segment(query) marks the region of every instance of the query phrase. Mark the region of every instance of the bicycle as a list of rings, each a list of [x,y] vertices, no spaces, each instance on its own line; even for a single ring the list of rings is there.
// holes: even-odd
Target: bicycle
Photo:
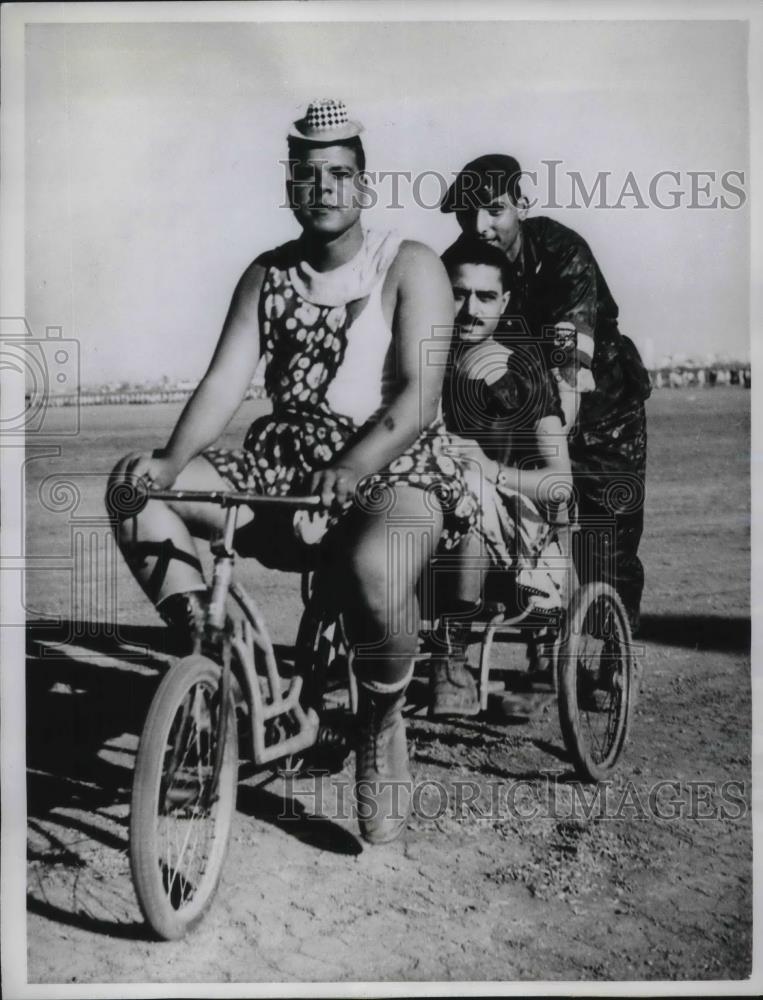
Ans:
[[[234,538],[240,506],[306,509],[319,507],[319,497],[266,497],[232,491],[186,491],[137,488],[129,513],[137,513],[149,499],[218,503],[227,511],[222,535],[211,543],[214,569],[202,638],[192,654],[174,662],[155,693],[139,742],[132,790],[129,843],[132,876],[142,914],[157,936],[168,940],[180,938],[200,922],[212,901],[222,873],[235,806],[238,779],[240,735],[244,736],[248,757],[256,769],[274,768],[281,761],[294,766],[298,757],[317,747],[322,755],[345,758],[350,751],[346,730],[336,725],[336,715],[354,715],[356,691],[346,647],[340,621],[334,623],[335,632],[326,643],[324,617],[312,611],[309,595],[297,645],[299,652],[292,677],[282,675],[263,614],[252,597],[233,578]],[[332,699],[332,690],[350,692],[343,705],[341,695]],[[241,616],[236,618],[228,611],[230,600]],[[321,718],[332,723],[321,728]]]
[[[241,741],[254,768],[275,771],[278,765],[325,773],[340,768],[350,752],[352,721],[357,708],[357,689],[340,609],[328,604],[319,574],[302,574],[302,596],[305,607],[297,634],[293,671],[282,672],[262,613],[253,598],[233,579],[234,541],[239,507],[281,506],[292,510],[318,508],[318,497],[269,497],[231,491],[150,490],[141,489],[128,513],[137,513],[149,499],[219,503],[226,511],[224,531],[211,545],[214,569],[203,634],[195,652],[174,663],[156,690],[139,743],[131,799],[130,838],[131,871],[141,911],[156,935],[167,940],[180,938],[199,923],[212,902],[223,869],[235,806]],[[504,603],[493,603],[488,619],[474,625],[480,640],[479,692],[482,710],[487,707],[492,651],[498,636],[552,650],[552,666],[563,738],[581,778],[598,781],[612,772],[624,748],[631,709],[634,665],[627,617],[615,590],[603,582],[579,586],[569,555],[570,526],[562,524],[555,530],[573,577],[567,606],[554,618],[517,605],[517,582],[504,574],[489,577],[489,587],[504,594]],[[230,601],[240,616],[229,613]]]

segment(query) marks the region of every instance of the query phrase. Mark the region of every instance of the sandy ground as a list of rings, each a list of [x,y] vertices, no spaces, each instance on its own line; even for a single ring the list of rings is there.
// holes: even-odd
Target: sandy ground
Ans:
[[[28,978],[36,983],[715,979],[747,977],[751,968],[751,905],[749,577],[749,393],[738,390],[659,392],[649,404],[650,453],[647,531],[642,550],[648,577],[640,652],[646,681],[618,778],[597,792],[574,781],[552,701],[533,717],[436,723],[414,714],[409,729],[419,807],[400,843],[372,849],[361,844],[350,809],[349,771],[320,782],[241,784],[230,851],[217,901],[199,930],[180,943],[156,943],[147,933],[133,894],[126,852],[129,795],[138,733],[165,662],[160,654],[129,657],[137,641],[159,649],[162,625],[121,564],[111,558],[100,503],[105,473],[118,453],[162,440],[178,413],[172,406],[83,409],[81,434],[61,443],[60,456],[28,460],[29,642],[28,675]],[[300,605],[297,577],[241,566],[244,582],[257,589],[277,642],[292,644]],[[246,404],[228,438],[237,442],[255,404]]]

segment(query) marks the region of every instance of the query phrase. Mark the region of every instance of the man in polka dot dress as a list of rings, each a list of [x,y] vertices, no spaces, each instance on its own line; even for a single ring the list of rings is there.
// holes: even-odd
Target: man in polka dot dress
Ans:
[[[350,119],[341,101],[315,101],[289,133],[289,203],[302,232],[298,239],[257,258],[239,280],[210,366],[183,412],[166,446],[150,454],[128,454],[114,468],[115,481],[143,475],[159,487],[218,491],[234,486],[272,494],[319,494],[333,524],[328,546],[355,656],[359,688],[358,742],[356,752],[358,816],[362,835],[372,844],[393,840],[404,828],[410,807],[411,781],[402,709],[418,643],[417,583],[432,551],[443,537],[451,543],[474,525],[478,510],[463,488],[445,505],[431,502],[433,491],[460,483],[437,412],[444,369],[421,363],[423,341],[452,324],[452,297],[447,275],[437,256],[425,245],[362,229],[357,191],[365,166],[359,123]],[[193,536],[205,538],[220,528],[222,512],[212,505],[151,502],[137,518],[116,525],[117,537],[135,576],[168,622],[178,629],[198,617],[205,585]],[[254,423],[241,450],[210,449],[239,407],[262,353],[266,359],[265,383],[274,411]],[[287,557],[294,538],[247,511],[236,539],[237,547],[263,557],[264,545],[273,561]],[[377,502],[383,490],[390,491],[405,543],[397,545],[387,505]]]

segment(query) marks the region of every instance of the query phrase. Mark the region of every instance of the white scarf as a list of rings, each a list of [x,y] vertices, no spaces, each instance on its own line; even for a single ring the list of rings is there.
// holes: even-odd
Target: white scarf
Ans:
[[[363,231],[363,243],[356,255],[347,262],[332,270],[321,272],[317,271],[305,260],[288,269],[289,279],[296,292],[304,299],[316,305],[336,307],[368,296],[380,278],[387,270],[397,254],[402,241],[400,236],[394,231],[368,229]]]

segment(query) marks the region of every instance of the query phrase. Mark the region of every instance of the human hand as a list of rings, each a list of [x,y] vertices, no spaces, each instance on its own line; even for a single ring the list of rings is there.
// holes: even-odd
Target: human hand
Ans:
[[[340,508],[353,497],[358,484],[362,476],[358,471],[348,466],[336,465],[319,471],[313,474],[310,487],[310,493],[320,496],[323,507],[329,509],[335,506]]]
[[[463,466],[478,471],[481,477],[495,483],[500,468],[499,463],[487,456],[476,441],[455,435],[450,435],[450,440],[445,450],[448,455]]]
[[[161,451],[157,450],[150,454],[135,452],[129,454],[122,459],[113,470],[111,477],[111,482],[113,486],[126,485],[134,485],[137,479],[142,479],[147,485],[162,489],[170,487],[174,482],[181,470],[178,465]]]
[[[444,447],[444,451],[451,457],[457,460],[468,459],[473,458],[482,454],[482,449],[476,440],[449,433],[447,443]]]

